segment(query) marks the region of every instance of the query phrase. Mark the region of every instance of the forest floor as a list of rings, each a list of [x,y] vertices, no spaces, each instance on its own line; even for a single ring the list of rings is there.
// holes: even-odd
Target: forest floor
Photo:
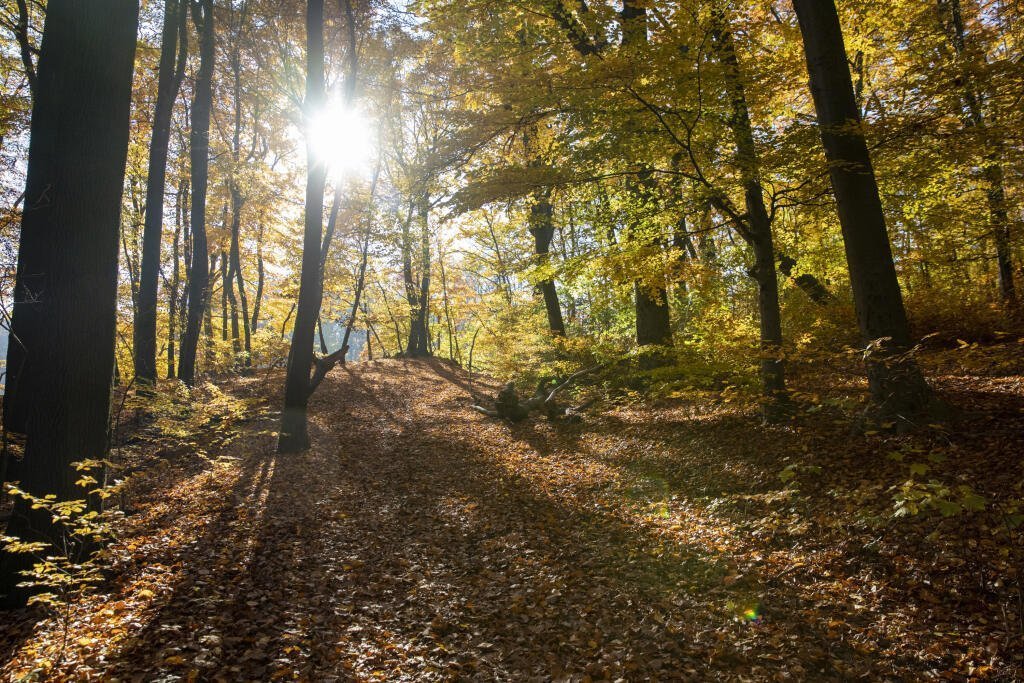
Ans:
[[[984,361],[971,368],[937,357],[930,369],[945,397],[963,410],[955,422],[906,434],[851,434],[850,421],[822,401],[785,426],[761,427],[754,408],[711,391],[641,405],[625,402],[597,407],[579,423],[533,420],[511,426],[473,412],[466,372],[439,361],[382,360],[336,369],[318,390],[310,407],[312,450],[299,456],[275,456],[275,439],[278,375],[235,379],[222,390],[246,400],[245,416],[194,453],[166,453],[134,486],[111,553],[115,563],[108,583],[60,618],[27,612],[6,615],[0,629],[0,674],[12,680],[198,681],[285,680],[511,680],[620,681],[659,680],[1023,680],[1022,537],[993,509],[1023,498],[1024,386],[1020,371]],[[988,499],[987,511],[894,517],[894,493],[907,480],[947,482]],[[999,357],[1016,359],[1021,351],[1014,343]]]

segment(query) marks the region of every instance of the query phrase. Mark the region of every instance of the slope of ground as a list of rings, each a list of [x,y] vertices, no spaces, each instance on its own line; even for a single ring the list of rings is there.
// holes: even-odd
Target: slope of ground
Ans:
[[[312,451],[288,458],[274,455],[275,397],[263,397],[241,436],[198,468],[173,464],[139,491],[113,550],[117,559],[110,585],[72,610],[64,632],[53,618],[34,625],[27,614],[0,626],[4,674],[12,680],[538,680],[1019,680],[1024,674],[1019,546],[984,513],[894,521],[892,486],[907,479],[905,454],[946,453],[929,467],[995,497],[1023,481],[1019,455],[1024,391],[1019,377],[946,379],[947,396],[973,410],[954,431],[932,430],[911,436],[850,436],[849,427],[816,412],[785,427],[761,428],[752,412],[721,402],[672,401],[652,408],[619,407],[570,425],[535,421],[512,426],[473,413],[465,372],[440,362],[384,360],[335,370],[311,402]],[[239,380],[233,391],[258,395],[278,377]]]

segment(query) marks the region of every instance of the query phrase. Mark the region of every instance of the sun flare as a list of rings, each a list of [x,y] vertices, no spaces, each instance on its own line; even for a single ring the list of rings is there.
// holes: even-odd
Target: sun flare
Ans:
[[[334,172],[344,174],[361,174],[368,170],[376,152],[376,130],[371,120],[362,112],[355,109],[338,106],[331,106],[311,118],[307,131],[312,150],[318,160],[326,164]]]

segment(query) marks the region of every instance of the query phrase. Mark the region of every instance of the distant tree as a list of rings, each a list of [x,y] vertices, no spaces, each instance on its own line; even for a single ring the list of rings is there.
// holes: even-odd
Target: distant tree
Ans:
[[[114,356],[120,215],[129,133],[129,114],[139,5],[135,0],[49,0],[41,47],[33,112],[12,331],[12,347],[22,350],[16,386],[9,385],[5,402],[16,396],[18,425],[26,436],[25,458],[19,473],[22,489],[35,496],[56,495],[58,500],[83,499],[71,461],[104,457]],[[24,540],[61,543],[63,529],[46,510],[36,510],[19,499],[6,532]],[[17,586],[27,561],[24,556],[6,555],[0,559],[0,595],[5,606],[23,605],[28,594]]]

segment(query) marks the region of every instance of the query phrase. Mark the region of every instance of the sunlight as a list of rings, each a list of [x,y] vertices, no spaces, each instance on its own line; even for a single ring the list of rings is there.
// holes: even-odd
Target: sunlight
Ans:
[[[339,105],[332,105],[312,117],[307,131],[318,161],[325,163],[331,171],[344,175],[358,175],[368,172],[376,152],[376,130],[370,119],[361,111]]]

